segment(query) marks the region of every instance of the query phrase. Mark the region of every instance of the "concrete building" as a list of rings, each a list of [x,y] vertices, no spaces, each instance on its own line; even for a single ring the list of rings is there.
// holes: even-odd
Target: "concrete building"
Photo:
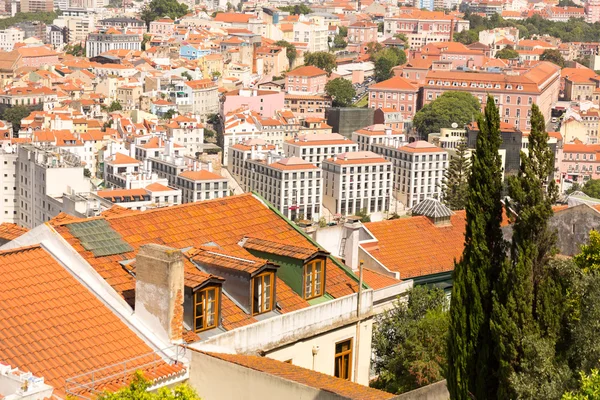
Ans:
[[[142,39],[140,34],[134,33],[125,33],[120,31],[115,28],[110,28],[99,32],[88,34],[86,42],[86,57],[91,58],[108,51],[113,50],[132,50],[137,51],[141,50],[141,45]]]
[[[179,174],[176,181],[175,186],[181,189],[183,197],[182,199],[183,203],[188,203],[225,197],[230,196],[230,192],[227,179],[213,172],[210,170],[186,171]]]
[[[181,204],[182,198],[182,190],[173,188],[157,183],[148,185],[144,188],[128,189],[116,189],[97,191],[95,195],[104,200],[113,204],[117,204],[125,208],[143,211],[156,208],[165,207]]]
[[[325,90],[325,85],[327,82],[327,73],[325,71],[313,66],[302,66],[286,74],[285,89],[288,94],[295,94],[312,95],[323,94]]]
[[[373,42],[377,42],[377,36],[378,32],[376,23],[365,21],[358,21],[353,23],[348,26],[348,43],[358,43],[363,44]]]
[[[13,50],[14,44],[24,41],[24,33],[22,30],[14,28],[8,28],[0,31],[0,49],[9,52]]]
[[[20,4],[21,4],[21,12],[25,13],[44,12],[52,12],[54,9],[54,0],[22,0]]]
[[[295,157],[302,158],[303,160],[320,167],[322,162],[326,159],[342,153],[354,152],[358,151],[358,144],[344,136],[336,133],[330,133],[328,134],[321,134],[303,135],[287,141],[283,145],[284,152],[286,157]]]
[[[358,144],[359,151],[372,151],[372,146],[376,144],[387,144],[394,143],[398,146],[408,141],[407,140],[406,135],[401,131],[390,128],[382,124],[374,124],[376,125],[367,126],[352,133],[352,140]]]
[[[377,213],[383,213],[388,212],[393,179],[392,172],[392,163],[378,154],[368,151],[359,151],[339,154],[327,159],[322,162],[324,186],[323,205],[333,214],[339,214],[343,216],[353,215],[363,210],[366,214]]]
[[[238,89],[224,93],[221,99],[221,115],[226,115],[231,112],[243,108],[255,112],[265,117],[273,117],[278,110],[284,109],[285,92],[276,91],[251,89]]]
[[[369,85],[368,91],[369,107],[373,108],[397,110],[404,121],[411,121],[417,110],[418,102],[419,87],[402,77],[397,76],[370,86]]]
[[[219,111],[219,96],[218,87],[211,79],[203,79],[199,80],[186,81],[185,84],[190,91],[191,103],[191,108],[190,112],[200,117],[201,122],[205,122],[207,117],[211,114],[217,114]],[[181,111],[185,111],[184,107]]]
[[[397,200],[403,203],[407,208],[411,208],[423,200],[430,198],[441,198],[441,183],[448,164],[448,154],[443,150],[425,141],[416,141],[407,145],[396,147],[384,144],[376,144],[372,146],[374,152],[381,155],[392,163],[395,182],[394,190]]]

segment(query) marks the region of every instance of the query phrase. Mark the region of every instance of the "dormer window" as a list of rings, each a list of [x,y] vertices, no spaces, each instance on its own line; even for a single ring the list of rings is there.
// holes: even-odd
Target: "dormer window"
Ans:
[[[216,327],[218,323],[218,303],[219,287],[213,286],[212,287],[208,287],[198,291],[194,295],[194,331],[197,332],[204,331]]]
[[[308,300],[317,297],[322,296],[324,291],[324,275],[323,260],[319,259],[320,260],[314,260],[304,265],[304,298]]]
[[[252,279],[252,291],[253,295],[252,304],[252,315],[264,313],[272,310],[273,300],[274,272],[264,272]]]

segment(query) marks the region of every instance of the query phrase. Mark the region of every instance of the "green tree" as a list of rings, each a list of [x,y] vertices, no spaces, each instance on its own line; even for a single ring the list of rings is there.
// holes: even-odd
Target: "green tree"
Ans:
[[[452,399],[486,398],[497,390],[497,382],[495,376],[497,365],[490,333],[490,315],[492,311],[492,288],[491,283],[496,281],[502,265],[505,261],[505,252],[506,246],[501,228],[502,216],[502,174],[501,159],[498,151],[501,143],[499,111],[492,96],[488,95],[484,116],[479,116],[478,121],[479,131],[473,156],[466,207],[466,219],[465,246],[460,261],[455,264],[450,312],[450,326],[448,340],[448,372],[446,376],[449,391]]]
[[[373,345],[374,353],[373,364],[379,378],[371,385],[380,389],[393,393],[398,394],[439,381],[443,378],[447,364],[445,353],[446,338],[448,331],[448,314],[445,310],[447,303],[446,297],[443,290],[424,286],[416,286],[408,292],[408,301],[398,300],[394,303],[394,307],[378,317],[373,332]]]
[[[148,50],[148,44],[150,41],[152,37],[150,34],[143,34],[143,36],[142,45],[141,45],[143,50]]]
[[[111,112],[118,111],[122,110],[122,107],[119,101],[118,100],[114,100],[110,105],[108,108],[108,112]]]
[[[495,57],[501,59],[515,59],[519,57],[519,53],[515,50],[509,45],[504,48],[496,53]]]
[[[426,105],[416,113],[413,119],[413,124],[423,139],[430,133],[435,132],[440,132],[440,128],[449,127],[453,123],[463,126],[477,119],[480,115],[480,105],[478,100],[472,94],[465,92],[448,91],[430,103]]]
[[[343,36],[338,34],[338,35],[335,36],[333,42],[335,48],[339,49],[343,49],[347,47],[347,43]]]
[[[89,178],[91,178],[91,172],[88,168],[84,168],[83,175],[84,173],[84,177]]]
[[[548,222],[553,213],[552,206],[556,199],[558,192],[555,181],[550,178],[554,168],[554,155],[548,144],[548,135],[545,129],[545,121],[537,105],[533,103],[532,110],[528,153],[521,152],[521,165],[518,175],[509,177],[508,182],[508,190],[510,198],[509,208],[516,216],[513,228],[510,262],[504,264],[500,277],[495,283],[494,309],[492,315],[491,325],[493,337],[497,344],[499,386],[497,396],[501,398],[515,398],[518,394],[511,382],[514,375],[522,371],[522,363],[527,359],[525,345],[526,340],[539,341],[544,340],[547,328],[546,322],[553,320],[553,316],[545,313],[553,313],[555,308],[542,301],[544,294],[542,290],[549,259],[553,255],[556,238],[554,232],[549,229]]]
[[[562,69],[565,65],[565,61],[562,55],[559,50],[555,49],[546,49],[542,54],[539,59],[543,61],[548,61],[553,63],[561,67]]]
[[[392,69],[396,66],[406,63],[406,55],[404,51],[394,47],[390,48],[385,48],[371,55],[371,59],[374,60],[375,71],[375,79],[379,82],[390,78],[394,75]]]
[[[19,105],[5,109],[2,115],[2,119],[11,123],[13,127],[13,132],[17,133],[20,129],[22,119],[28,116],[32,112],[29,108],[23,105]]]
[[[574,182],[565,192],[565,194],[569,195],[570,194],[577,191],[581,191],[582,188],[580,184],[576,182]]]
[[[297,5],[283,6],[279,6],[278,8],[283,11],[288,12],[293,15],[297,15],[310,14],[312,11],[307,5],[303,4],[295,4]]]
[[[581,189],[582,192],[591,197],[600,199],[600,179],[591,179],[587,181],[586,181],[582,188]]]
[[[188,71],[183,71],[185,72],[182,72],[181,76],[185,78],[189,81],[193,80],[193,79],[191,75]]]
[[[367,46],[367,50],[366,53],[372,56],[374,54],[382,50],[384,48],[383,47],[380,43],[376,42],[368,42],[366,48]]]
[[[163,114],[161,118],[165,120],[171,120],[177,113],[177,111],[173,109],[169,109]]]
[[[154,11],[150,6],[151,5],[147,4],[145,5],[144,5],[140,12],[140,19],[143,20],[146,24],[147,29],[149,30],[150,24],[153,21],[157,19],[157,15]]]
[[[286,56],[288,60],[290,69],[297,56],[297,51],[296,47],[292,44],[284,40],[280,40],[275,43],[276,46],[282,47],[286,49]]]
[[[68,54],[72,55],[76,57],[81,57],[85,56],[85,47],[80,44],[81,43],[77,43],[73,45],[69,44],[65,46],[64,51],[67,55]]]
[[[558,6],[561,7],[581,7],[575,3],[571,0],[561,0],[558,2]]]
[[[167,16],[174,20],[178,19],[185,15],[188,11],[188,7],[186,4],[178,2],[177,0],[152,0],[148,5],[148,7],[155,19],[159,17]],[[145,18],[142,17],[145,9],[142,9],[142,14],[141,18],[149,24]]]
[[[443,201],[446,206],[453,210],[461,210],[465,208],[467,197],[469,190],[468,182],[470,170],[470,153],[464,140],[457,145],[456,154],[450,158],[449,164],[442,181],[443,189]]]
[[[344,38],[348,36],[348,27],[343,26],[339,26],[338,28],[339,34],[340,36],[344,37]]]
[[[42,22],[48,25],[53,23],[53,21],[60,15],[56,12],[32,12],[28,13],[22,12],[17,12],[14,17],[4,18],[0,20],[0,29],[5,29],[14,25],[20,22],[31,21],[37,21]]]
[[[580,388],[575,392],[568,392],[563,395],[562,400],[600,400],[600,373],[598,369],[593,369],[589,375],[582,373],[580,375]]]
[[[374,65],[375,69],[374,71],[375,75],[375,81],[380,82],[389,79],[394,75],[392,69],[394,66],[393,61],[385,57],[381,57],[376,60]]]
[[[581,246],[581,252],[573,258],[575,262],[584,272],[595,271],[600,271],[600,233],[594,230],[590,231],[589,243]]]
[[[148,391],[152,384],[149,380],[146,379],[140,371],[137,371],[128,387],[123,388],[113,393],[107,392],[101,394],[96,398],[99,400],[180,400],[201,400],[193,388],[184,383],[171,388],[163,387],[154,392]]]
[[[398,33],[393,36],[393,37],[400,40],[405,41],[403,42],[408,43],[408,38],[405,34],[401,33]]]
[[[349,80],[342,78],[336,78],[329,81],[325,86],[325,91],[333,100],[333,107],[349,107],[352,103],[352,98],[357,94],[352,84]]]
[[[361,217],[361,222],[365,223],[367,222],[371,222],[371,219],[369,213],[368,215],[366,209],[363,208],[355,214],[356,216]]]
[[[307,53],[304,58],[305,65],[311,65],[317,67],[326,71],[329,76],[334,69],[337,67],[335,55],[327,52],[319,51],[321,52],[317,52]]]

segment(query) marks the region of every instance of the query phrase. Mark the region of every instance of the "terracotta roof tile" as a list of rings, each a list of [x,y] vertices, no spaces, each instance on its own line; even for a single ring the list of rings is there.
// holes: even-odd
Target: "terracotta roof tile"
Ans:
[[[364,282],[368,284],[371,288],[375,290],[383,288],[397,284],[401,282],[401,281],[391,277],[382,274],[382,273],[367,268],[363,268],[363,276]],[[358,272],[356,272],[356,273],[358,277]]]
[[[0,226],[0,242],[4,241],[7,242],[15,239],[23,234],[28,232],[28,229],[19,226],[15,224],[9,223],[2,223]]]
[[[0,342],[0,360],[42,377],[59,392],[64,393],[66,378],[129,360],[131,369],[150,360],[143,358],[154,351],[121,321],[117,316],[39,246],[33,246],[0,252]],[[173,367],[164,363],[158,365],[158,374],[154,376],[160,379],[162,372],[173,373]],[[142,357],[133,361],[134,357]]]

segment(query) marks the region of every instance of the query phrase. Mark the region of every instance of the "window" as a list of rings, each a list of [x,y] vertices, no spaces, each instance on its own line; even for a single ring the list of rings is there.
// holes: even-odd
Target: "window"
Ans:
[[[349,339],[338,343],[336,343],[335,349],[335,357],[334,376],[342,379],[351,380],[352,364],[352,339]]]
[[[254,315],[270,311],[272,309],[273,297],[272,295],[273,291],[274,272],[266,272],[255,277],[252,282],[253,286],[252,290],[253,292],[252,315]]]
[[[219,287],[210,287],[197,291],[195,294],[194,319],[194,328],[195,332],[203,331],[217,326],[218,295]]]
[[[317,297],[323,295],[323,260],[313,260],[305,265],[304,274],[304,298],[309,299]]]

